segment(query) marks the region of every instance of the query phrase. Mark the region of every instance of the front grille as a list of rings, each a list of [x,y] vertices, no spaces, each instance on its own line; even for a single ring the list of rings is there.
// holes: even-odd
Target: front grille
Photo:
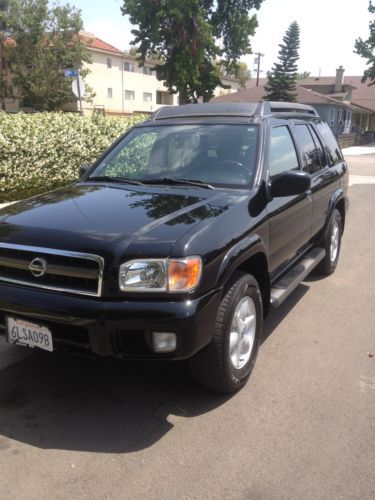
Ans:
[[[36,247],[0,243],[0,281],[24,285],[32,287],[92,296],[101,296],[102,279],[104,264],[103,258],[95,255]]]

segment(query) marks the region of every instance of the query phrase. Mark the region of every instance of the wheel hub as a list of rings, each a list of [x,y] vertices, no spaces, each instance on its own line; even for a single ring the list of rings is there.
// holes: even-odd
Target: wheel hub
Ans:
[[[241,298],[235,310],[230,330],[230,359],[234,368],[239,369],[243,368],[250,358],[253,348],[255,339],[256,327],[256,311],[255,304],[252,298],[248,296]]]
[[[330,256],[331,262],[335,262],[338,253],[339,243],[339,227],[337,221],[335,221],[332,227],[330,245]]]

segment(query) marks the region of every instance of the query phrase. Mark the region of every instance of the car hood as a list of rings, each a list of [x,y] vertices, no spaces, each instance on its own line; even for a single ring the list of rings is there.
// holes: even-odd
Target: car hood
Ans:
[[[175,242],[194,225],[210,217],[216,218],[231,205],[227,193],[225,197],[217,191],[207,191],[201,188],[196,189],[168,187],[116,186],[105,184],[86,184],[82,183],[23,201],[7,207],[0,212],[0,242],[67,250],[105,254],[109,253],[130,254],[152,253],[155,257],[168,255]],[[132,252],[129,248],[138,240],[142,240],[142,247]]]

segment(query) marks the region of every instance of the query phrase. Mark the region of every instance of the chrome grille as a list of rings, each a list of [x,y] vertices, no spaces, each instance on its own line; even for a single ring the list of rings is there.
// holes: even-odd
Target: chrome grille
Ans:
[[[91,296],[101,296],[104,262],[103,258],[96,255],[37,247],[0,243],[0,282],[5,282],[24,285],[32,287]]]

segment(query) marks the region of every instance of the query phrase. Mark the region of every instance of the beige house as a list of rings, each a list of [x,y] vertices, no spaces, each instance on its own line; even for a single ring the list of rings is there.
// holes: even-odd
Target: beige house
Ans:
[[[131,114],[135,112],[150,113],[165,105],[177,105],[179,99],[177,94],[170,94],[162,82],[157,79],[152,69],[155,65],[155,61],[147,61],[144,67],[140,67],[136,57],[122,51],[95,36],[93,33],[81,32],[80,37],[91,53],[91,64],[84,63],[83,69],[89,69],[89,73],[85,79],[85,84],[91,88],[95,95],[92,103],[83,101],[83,114],[91,114],[94,110],[102,111],[110,115]],[[215,95],[222,95],[237,91],[240,86],[238,80],[224,76],[221,81],[232,88],[224,90],[220,88],[216,89]],[[5,105],[6,111],[14,113],[22,110],[19,103],[19,99],[6,99]],[[63,107],[67,111],[78,111],[79,107],[78,101]],[[0,62],[4,63],[0,56]]]
[[[169,93],[163,83],[157,79],[152,69],[155,63],[148,60],[144,67],[140,67],[136,58],[97,38],[93,33],[81,32],[81,38],[91,52],[92,63],[83,65],[91,71],[85,79],[85,83],[91,87],[96,94],[92,103],[83,102],[83,110],[86,115],[96,110],[101,110],[108,114],[124,114],[136,112],[152,113],[163,105],[178,105],[178,95]],[[222,81],[232,87],[224,92],[235,92],[239,87],[238,81],[231,78],[226,78]],[[77,110],[77,103],[66,108]],[[216,96],[220,93],[221,89],[217,89]]]

